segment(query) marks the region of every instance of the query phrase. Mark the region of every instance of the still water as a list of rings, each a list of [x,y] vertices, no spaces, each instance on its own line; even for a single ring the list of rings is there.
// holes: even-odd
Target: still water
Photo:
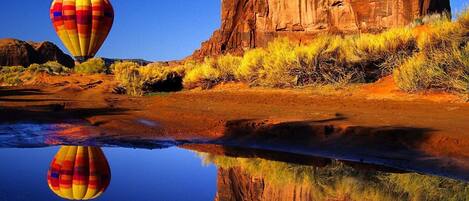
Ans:
[[[225,201],[278,201],[305,200],[355,201],[370,200],[382,201],[411,200],[416,201],[469,200],[469,183],[459,180],[404,171],[387,167],[375,166],[332,159],[258,150],[236,148],[205,144],[173,144],[169,141],[150,141],[139,139],[87,138],[82,129],[77,129],[72,125],[47,125],[19,124],[17,125],[0,125],[0,201],[42,201],[65,200],[160,201],[208,201],[212,200]]]
[[[118,148],[102,148],[109,164],[111,173],[109,188],[95,200],[189,200],[213,200],[216,193],[216,167],[212,165],[203,165],[201,159],[193,152],[177,148],[171,148],[153,151],[140,149]],[[53,159],[60,147],[49,147],[47,148],[34,148],[26,149],[8,148],[0,149],[0,178],[0,201],[63,200],[48,187],[47,174]]]

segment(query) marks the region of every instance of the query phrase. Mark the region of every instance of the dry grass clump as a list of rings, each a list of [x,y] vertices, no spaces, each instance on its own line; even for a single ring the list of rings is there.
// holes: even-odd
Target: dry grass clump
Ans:
[[[116,62],[110,67],[112,68],[115,75],[115,79],[120,82],[121,86],[125,89],[127,94],[134,96],[140,96],[144,94],[143,88],[143,84],[144,82],[140,73],[138,69],[139,69],[139,65],[133,62]]]
[[[405,57],[413,54],[416,49],[416,41],[410,29],[406,28],[392,29],[379,35],[365,34],[349,37],[343,37],[331,35],[326,35],[318,37],[306,45],[297,44],[285,38],[279,38],[270,43],[267,47],[247,51],[242,58],[230,55],[221,56],[217,58],[208,58],[203,62],[186,69],[185,86],[189,88],[200,86],[207,88],[222,82],[233,81],[240,81],[245,82],[252,86],[277,87],[279,88],[329,84],[338,85],[343,85],[355,82],[375,81],[385,70],[388,75],[394,66],[400,64]]]
[[[74,70],[76,73],[85,74],[95,74],[106,73],[106,74],[110,73],[110,69],[105,65],[105,61],[103,59],[99,58],[92,58],[82,63],[75,66]]]
[[[469,21],[469,12],[465,11],[455,23],[446,18],[439,21],[435,21],[427,26],[425,31],[419,34],[418,42],[419,52],[418,54],[408,59],[405,63],[394,70],[394,77],[398,86],[405,91],[414,91],[436,89],[455,92],[465,97],[469,97]]]
[[[417,49],[417,42],[410,28],[406,27],[399,28],[393,28],[379,34],[362,34],[352,39],[351,46],[348,50],[352,50],[358,58],[357,63],[368,69],[374,70],[378,68],[382,71],[375,71],[382,74],[370,75],[376,78],[374,79],[390,74],[394,68],[398,66],[407,58],[412,55]]]
[[[266,58],[267,52],[262,48],[256,48],[258,49],[254,49],[246,51],[238,67],[234,69],[234,73],[235,77],[244,82],[251,83],[255,84],[259,77],[258,73],[257,73],[263,66],[265,56]]]
[[[178,66],[174,67],[166,65],[159,63],[152,63],[145,66],[140,66],[136,63],[132,62],[117,62],[111,66],[115,75],[115,79],[120,82],[122,88],[124,88],[126,93],[130,95],[137,96],[141,96],[147,93],[156,91],[160,92],[177,91],[182,89],[182,75],[184,72],[183,66]]]
[[[201,87],[205,89],[208,89],[217,84],[223,82],[235,81],[235,70],[240,66],[241,62],[241,58],[229,54],[227,55],[221,56],[215,59],[213,58],[207,58],[201,63],[195,63],[191,61],[187,63],[183,67],[186,71],[183,81],[186,88],[190,88]]]

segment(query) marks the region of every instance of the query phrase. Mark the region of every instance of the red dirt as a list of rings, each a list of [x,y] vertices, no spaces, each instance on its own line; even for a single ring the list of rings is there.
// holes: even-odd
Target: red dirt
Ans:
[[[73,75],[66,77],[56,77],[42,76],[31,82],[29,86],[0,88],[0,122],[28,121],[32,120],[57,121],[72,117],[85,119],[106,135],[135,136],[146,138],[169,138],[179,140],[222,140],[237,145],[245,144],[253,146],[277,147],[288,146],[299,147],[298,152],[322,150],[339,155],[353,153],[381,158],[386,158],[433,161],[436,156],[440,162],[447,162],[442,167],[450,168],[457,167],[469,171],[469,104],[461,101],[457,96],[445,94],[409,94],[398,91],[389,77],[374,84],[358,86],[330,93],[318,93],[318,90],[300,89],[272,89],[250,88],[237,84],[230,84],[205,91],[199,90],[186,91],[149,97],[130,97],[110,93],[116,85],[111,76],[98,75],[90,76]],[[449,157],[451,161],[445,161]]]

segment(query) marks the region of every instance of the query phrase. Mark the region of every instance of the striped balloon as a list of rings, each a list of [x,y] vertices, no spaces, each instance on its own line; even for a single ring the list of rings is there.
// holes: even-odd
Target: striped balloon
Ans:
[[[62,42],[72,55],[80,62],[84,61],[95,56],[95,55],[104,42],[110,31],[114,20],[114,11],[109,0],[53,0],[50,12],[50,17],[57,33]]]
[[[105,156],[101,149],[96,147],[69,146],[65,146],[60,148],[60,149],[54,158],[49,169],[47,179],[49,187],[54,193],[63,198],[71,200],[89,200],[99,197],[107,188],[110,182],[111,175],[109,166]]]

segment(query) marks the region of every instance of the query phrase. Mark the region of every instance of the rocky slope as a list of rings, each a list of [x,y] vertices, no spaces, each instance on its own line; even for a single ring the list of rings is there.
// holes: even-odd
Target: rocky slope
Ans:
[[[0,39],[0,66],[28,66],[34,63],[42,64],[48,61],[56,61],[67,67],[74,67],[74,62],[73,58],[66,54],[59,48],[54,44],[50,42],[27,42],[19,40],[13,39]]]
[[[264,46],[275,37],[284,36],[301,41],[306,41],[321,32],[344,33],[374,32],[393,27],[406,25],[418,18],[427,14],[437,12],[450,11],[450,0],[445,0],[222,0],[222,24],[220,29],[214,32],[213,36],[207,41],[203,43],[201,48],[194,53],[192,57],[197,58],[229,52],[234,53],[240,53],[247,49]]]

